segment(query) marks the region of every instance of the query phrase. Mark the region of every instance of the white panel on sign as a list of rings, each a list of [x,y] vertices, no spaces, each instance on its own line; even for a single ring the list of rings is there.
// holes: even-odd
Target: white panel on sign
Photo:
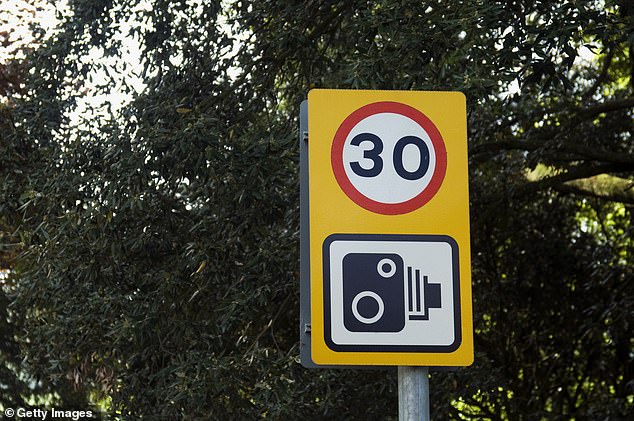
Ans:
[[[357,235],[335,234],[328,238],[324,245],[325,272],[326,334],[329,346],[339,350],[364,348],[368,350],[404,352],[454,348],[460,345],[459,276],[457,272],[457,246],[451,238],[445,236],[403,235]]]

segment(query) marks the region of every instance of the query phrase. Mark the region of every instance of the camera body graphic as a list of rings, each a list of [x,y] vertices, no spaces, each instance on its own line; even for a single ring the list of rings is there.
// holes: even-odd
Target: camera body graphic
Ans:
[[[405,265],[401,256],[394,253],[349,253],[343,257],[343,277],[344,325],[350,332],[401,332],[404,328],[407,320],[428,320],[430,308],[441,308],[440,285],[429,282],[428,276],[421,276],[421,270]]]
[[[404,266],[402,258],[398,254],[366,253],[349,253],[343,259],[344,326],[351,332],[399,332],[405,327],[404,290]]]

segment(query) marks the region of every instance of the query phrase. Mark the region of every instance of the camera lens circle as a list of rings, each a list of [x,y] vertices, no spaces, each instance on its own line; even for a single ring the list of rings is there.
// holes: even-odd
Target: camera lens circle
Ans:
[[[382,277],[387,278],[391,277],[395,274],[396,270],[396,265],[394,261],[388,258],[384,258],[379,261],[377,265],[377,271]]]
[[[365,324],[370,324],[374,323],[379,320],[383,316],[384,310],[384,305],[383,301],[379,295],[374,292],[370,291],[362,291],[353,298],[352,303],[352,312],[356,319]],[[374,299],[378,305],[378,309],[376,314],[372,317],[365,317],[360,314],[358,307],[359,301],[366,297]]]

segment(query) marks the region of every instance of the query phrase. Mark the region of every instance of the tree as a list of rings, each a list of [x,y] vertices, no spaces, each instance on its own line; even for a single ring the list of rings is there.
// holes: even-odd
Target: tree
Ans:
[[[28,250],[17,259],[11,306],[27,309],[22,346],[31,373],[73,387],[86,397],[104,396],[108,411],[121,417],[256,418],[392,419],[396,418],[395,371],[335,370],[306,371],[297,364],[298,257],[297,117],[299,104],[311,87],[391,89],[457,89],[468,97],[476,351],[474,367],[432,375],[432,411],[438,419],[624,419],[632,411],[633,349],[630,315],[633,309],[631,211],[632,152],[632,13],[628,3],[584,1],[439,2],[371,1],[148,2],[73,2],[59,32],[30,58],[27,91],[12,116],[21,131],[14,142],[28,142],[42,155],[18,202],[2,211],[11,217],[27,212],[19,227]],[[97,49],[107,56],[120,57],[126,43],[117,33],[124,28],[143,50],[141,67],[131,70],[145,79],[146,89],[118,115],[100,109],[79,122],[67,118],[92,71],[103,64],[81,59]],[[584,50],[595,51],[589,60],[579,56]]]
[[[46,4],[38,1],[17,1],[0,6],[0,198],[0,287],[0,409],[26,407],[28,403],[39,403],[69,405],[86,405],[86,401],[67,385],[53,382],[46,376],[38,377],[27,369],[28,357],[20,352],[20,345],[33,346],[32,339],[42,339],[24,336],[24,319],[37,314],[37,310],[17,307],[10,297],[16,289],[16,279],[20,279],[30,268],[23,263],[22,257],[31,241],[38,241],[38,229],[33,230],[34,224],[39,218],[38,211],[30,212],[28,205],[39,195],[35,186],[41,184],[45,171],[41,170],[51,163],[47,154],[48,147],[40,134],[48,129],[48,124],[42,124],[45,116],[50,116],[50,110],[34,108],[44,97],[34,101],[23,101],[34,86],[25,86],[28,78],[29,64],[25,58],[34,52],[46,38],[47,26],[41,16],[47,12]],[[39,121],[31,126],[19,120],[25,117],[29,119],[35,117]]]

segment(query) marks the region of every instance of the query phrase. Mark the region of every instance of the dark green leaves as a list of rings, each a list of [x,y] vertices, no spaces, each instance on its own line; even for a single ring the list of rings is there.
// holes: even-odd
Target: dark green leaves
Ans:
[[[297,364],[298,282],[298,238],[297,117],[299,104],[311,88],[444,89],[464,91],[468,98],[476,358],[473,368],[432,374],[432,412],[437,419],[623,419],[632,412],[632,257],[631,226],[632,142],[631,15],[621,2],[565,1],[337,1],[115,2],[70,2],[58,34],[29,57],[23,94],[2,105],[0,124],[0,262],[13,271],[10,283],[2,279],[2,297],[9,297],[0,324],[0,373],[18,391],[0,402],[19,402],[28,394],[15,372],[45,380],[41,392],[57,391],[62,404],[97,402],[116,418],[184,419],[397,419],[395,370],[305,370]],[[94,92],[118,91],[134,99],[119,112],[120,106],[87,106],[78,119],[68,117],[90,92],[90,78],[103,79]],[[97,49],[110,59],[122,58],[127,43],[142,51],[140,63],[108,65],[90,57]],[[137,94],[118,72],[131,72],[144,81],[144,90]]]

